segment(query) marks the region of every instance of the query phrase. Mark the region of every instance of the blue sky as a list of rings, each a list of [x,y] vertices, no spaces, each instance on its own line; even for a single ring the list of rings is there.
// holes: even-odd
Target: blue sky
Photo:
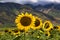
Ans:
[[[46,2],[51,3],[49,2],[56,3],[54,2],[59,3],[60,3],[60,0],[1,0],[0,2],[13,2],[23,4],[28,2],[29,4],[29,2],[32,3],[43,4],[45,4],[41,2]]]

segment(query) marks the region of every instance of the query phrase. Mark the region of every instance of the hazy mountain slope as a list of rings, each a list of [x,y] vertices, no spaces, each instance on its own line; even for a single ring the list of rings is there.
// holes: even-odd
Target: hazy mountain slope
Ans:
[[[10,26],[13,26],[14,25],[14,21],[16,16],[21,12],[29,12],[29,13],[32,13],[34,15],[38,16],[38,17],[42,18],[43,20],[51,20],[54,23],[58,24],[58,23],[60,23],[60,16],[58,16],[58,13],[60,15],[60,11],[56,11],[55,9],[51,8],[50,9],[53,9],[53,10],[49,10],[49,8],[45,8],[45,7],[40,5],[39,6],[35,6],[36,7],[33,6],[28,4],[22,5],[21,4],[17,4],[17,3],[0,3],[0,25],[10,25]],[[46,11],[49,10],[46,14]],[[41,9],[42,11],[40,11]],[[38,9],[37,8],[38,8]],[[40,9],[39,8],[40,8]],[[37,10],[36,10],[37,9]],[[39,10],[38,9],[39,9]],[[44,12],[45,11],[45,12]]]

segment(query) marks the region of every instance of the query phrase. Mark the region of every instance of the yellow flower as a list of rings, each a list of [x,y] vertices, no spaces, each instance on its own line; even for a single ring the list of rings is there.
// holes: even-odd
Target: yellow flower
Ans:
[[[54,29],[60,30],[60,26],[54,26]]]
[[[8,32],[10,31],[10,29],[6,29],[3,31]]]
[[[10,29],[5,29],[5,31],[3,32],[11,34],[12,32],[12,30]]]
[[[34,18],[36,19],[34,24],[36,25],[30,27],[34,30],[39,29],[42,27],[42,20],[40,18],[36,17]]]
[[[20,31],[18,30],[13,30],[12,33],[14,35],[17,37],[20,36]]]
[[[5,32],[8,32],[10,30],[5,30]]]
[[[25,14],[21,13],[21,15],[19,14],[16,19],[15,22],[17,25],[16,25],[19,30],[23,30],[28,31],[32,25],[33,27],[34,25],[35,20],[34,16],[31,16],[33,15],[26,12]]]
[[[49,31],[46,31],[45,34],[45,36],[49,37],[51,35]]]
[[[0,32],[0,35],[4,35],[4,32]]]
[[[53,26],[51,22],[49,21],[45,21],[43,25],[43,30],[45,31],[49,31],[52,27],[53,29]]]

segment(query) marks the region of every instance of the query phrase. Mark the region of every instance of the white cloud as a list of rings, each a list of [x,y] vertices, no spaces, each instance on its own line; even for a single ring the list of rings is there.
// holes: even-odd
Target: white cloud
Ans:
[[[30,0],[30,1],[35,3],[39,1],[37,0]]]
[[[60,3],[60,0],[38,0],[41,1],[52,2]]]
[[[54,1],[60,3],[60,0],[56,0]]]
[[[53,2],[60,3],[60,0],[3,0],[0,2],[14,2],[23,4],[24,3],[28,3],[26,2],[30,3],[28,2],[37,3],[38,3],[42,1],[43,2]]]

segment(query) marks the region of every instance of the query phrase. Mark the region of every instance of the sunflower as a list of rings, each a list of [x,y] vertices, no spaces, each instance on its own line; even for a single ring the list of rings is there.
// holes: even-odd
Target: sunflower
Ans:
[[[35,20],[34,16],[31,15],[33,14],[29,14],[26,12],[25,14],[21,13],[21,15],[19,14],[16,19],[15,22],[17,25],[16,25],[19,30],[23,30],[28,31],[32,25],[33,26],[34,26],[34,22]]]
[[[4,32],[0,32],[0,35],[4,35]]]
[[[20,31],[18,30],[14,30],[13,29],[12,34],[17,37],[20,36]]]
[[[49,21],[45,21],[43,25],[43,30],[45,31],[49,31],[52,27],[53,29],[53,26],[51,22]]]
[[[12,30],[10,29],[4,29],[6,30],[3,32],[8,33],[11,35],[12,34]]]
[[[60,30],[60,26],[54,26],[53,29]]]
[[[45,34],[45,36],[49,37],[51,35],[49,31],[46,31]]]
[[[36,25],[30,27],[34,30],[39,29],[42,27],[42,20],[40,18],[36,17],[34,18],[36,19],[34,24]]]
[[[4,32],[7,33],[8,31],[8,33],[12,30],[10,29],[5,29]]]
[[[9,30],[7,29],[3,32],[9,32]]]

